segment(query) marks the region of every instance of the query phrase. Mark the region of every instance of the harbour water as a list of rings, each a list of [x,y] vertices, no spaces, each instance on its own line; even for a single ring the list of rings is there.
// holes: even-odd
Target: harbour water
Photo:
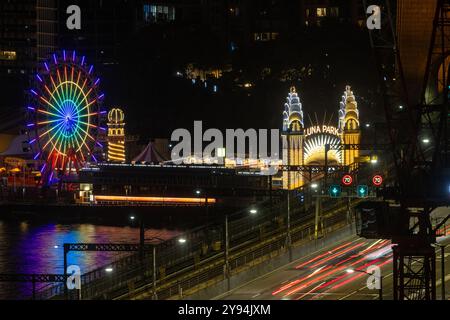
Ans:
[[[110,226],[90,224],[65,224],[19,221],[0,221],[0,274],[63,274],[63,243],[139,243],[139,229],[127,226]],[[68,257],[68,265],[78,265],[83,273],[102,267],[128,253],[104,252],[69,252]],[[0,299],[19,299],[30,298],[32,294],[32,283],[20,283],[0,282]],[[147,225],[146,238],[156,237],[163,239],[169,239],[178,235],[182,231],[163,229],[153,229]],[[38,288],[49,284],[38,284]]]

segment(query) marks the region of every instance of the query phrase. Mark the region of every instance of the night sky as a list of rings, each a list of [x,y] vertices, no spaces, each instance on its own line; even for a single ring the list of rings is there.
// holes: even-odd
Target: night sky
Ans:
[[[321,122],[326,110],[328,119],[334,113],[333,123],[337,122],[337,109],[346,84],[351,84],[358,101],[363,122],[374,119],[377,100],[376,67],[370,62],[372,58],[367,33],[357,28],[342,26],[333,26],[331,31],[326,28],[310,29],[306,32],[291,34],[275,42],[253,45],[247,52],[230,54],[218,51],[213,38],[207,34],[179,35],[171,39],[165,38],[159,33],[144,30],[130,40],[124,51],[119,70],[111,70],[103,75],[105,91],[108,97],[107,102],[120,105],[126,110],[128,131],[151,137],[167,137],[175,129],[181,127],[191,128],[194,120],[203,120],[205,127],[230,128],[280,128],[284,103],[290,87],[294,84],[299,92],[308,124],[308,113],[315,122],[315,114]],[[212,93],[211,85],[205,89],[203,84],[195,85],[188,79],[176,77],[177,70],[183,72],[183,66],[191,61],[197,61],[205,66],[232,62],[233,70],[218,81],[218,93]],[[250,90],[236,86],[236,80],[252,82],[254,86]],[[283,76],[293,69],[299,74],[282,81]],[[262,80],[261,71],[268,66],[272,72]]]
[[[340,23],[329,23],[318,27],[300,28],[281,34],[277,41],[263,42],[252,42],[245,48],[238,48],[234,51],[205,26],[204,28],[181,28],[168,25],[152,25],[140,29],[121,42],[117,64],[95,66],[96,73],[102,78],[101,87],[106,96],[106,107],[119,106],[126,111],[127,133],[141,135],[143,140],[153,137],[169,137],[175,128],[192,128],[194,120],[203,120],[205,128],[281,128],[283,106],[290,87],[295,84],[300,95],[305,115],[306,125],[310,124],[309,119],[322,121],[326,110],[328,120],[333,113],[332,124],[337,125],[337,110],[346,84],[351,84],[358,102],[362,121],[379,121],[379,89],[376,83],[377,73],[370,48],[367,29]],[[217,81],[218,93],[212,93],[212,82],[205,88],[203,83],[193,85],[190,79],[176,76],[177,71],[183,73],[189,63],[205,68],[229,65],[233,68]],[[7,79],[0,108],[18,114],[24,110],[18,107],[26,104],[23,91],[27,86],[26,80],[16,83]],[[245,89],[238,85],[247,82],[253,83],[253,88]]]

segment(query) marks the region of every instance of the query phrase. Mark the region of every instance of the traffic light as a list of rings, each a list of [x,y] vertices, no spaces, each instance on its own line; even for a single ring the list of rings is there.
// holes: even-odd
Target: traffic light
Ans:
[[[341,196],[342,190],[340,185],[331,185],[329,189],[329,193],[330,197],[337,198]]]
[[[368,197],[369,190],[367,185],[358,185],[357,188],[357,194],[358,198],[364,198]]]

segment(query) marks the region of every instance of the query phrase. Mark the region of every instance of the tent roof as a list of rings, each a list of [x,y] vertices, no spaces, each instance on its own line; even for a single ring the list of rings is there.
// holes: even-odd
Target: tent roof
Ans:
[[[153,142],[149,142],[149,143],[139,155],[131,161],[136,162],[159,163],[167,161],[160,151],[159,150],[158,151],[156,146]]]
[[[19,135],[15,137],[14,137],[9,145],[9,146],[4,152],[0,153],[0,156],[16,156],[29,157],[32,155],[31,150],[27,152],[23,150],[24,146],[28,144],[28,136],[26,135]]]

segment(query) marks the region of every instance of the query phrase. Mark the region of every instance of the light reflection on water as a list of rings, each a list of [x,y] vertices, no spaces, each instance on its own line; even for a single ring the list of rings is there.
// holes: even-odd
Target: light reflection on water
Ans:
[[[86,224],[45,224],[35,225],[25,222],[10,222],[0,221],[0,273],[9,274],[13,273],[42,274],[42,273],[63,274],[63,243],[137,243],[139,239],[139,229],[128,227],[117,227]],[[81,268],[81,272],[85,273],[105,265],[129,253],[103,252],[69,252],[68,257],[68,265],[77,265]],[[0,299],[13,299],[27,297],[31,297],[31,283],[10,283],[0,282]],[[146,233],[146,238],[156,237],[164,239],[169,239],[178,235],[180,231],[148,229]],[[43,285],[38,283],[37,288]]]

